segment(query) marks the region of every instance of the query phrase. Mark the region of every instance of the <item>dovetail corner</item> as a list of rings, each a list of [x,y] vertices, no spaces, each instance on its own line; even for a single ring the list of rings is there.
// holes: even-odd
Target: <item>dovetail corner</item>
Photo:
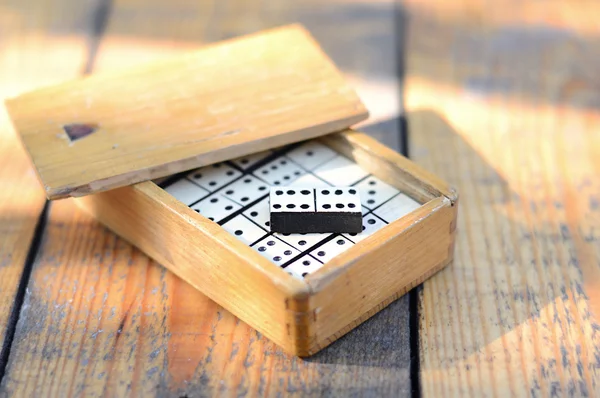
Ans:
[[[63,128],[69,138],[71,142],[73,142],[86,137],[93,133],[97,130],[99,126],[93,123],[88,123],[84,124],[68,124],[63,126]]]

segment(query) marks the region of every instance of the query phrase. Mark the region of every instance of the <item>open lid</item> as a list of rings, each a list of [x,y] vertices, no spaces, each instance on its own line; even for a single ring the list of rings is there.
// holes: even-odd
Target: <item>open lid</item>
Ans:
[[[168,61],[110,74],[100,74],[32,92],[7,101],[7,107],[16,129],[33,162],[49,199],[85,195],[169,175],[186,170],[342,130],[366,118],[368,113],[356,94],[318,45],[302,27],[293,25],[218,43]]]

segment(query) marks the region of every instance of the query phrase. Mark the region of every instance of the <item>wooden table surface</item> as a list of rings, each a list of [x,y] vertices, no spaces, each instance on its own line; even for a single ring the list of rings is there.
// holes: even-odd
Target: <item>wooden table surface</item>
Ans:
[[[0,98],[5,98],[42,86],[101,70],[111,70],[188,51],[206,43],[291,22],[305,23],[357,88],[373,115],[366,130],[456,186],[461,194],[457,245],[453,264],[320,353],[306,360],[292,357],[77,209],[69,199],[48,204],[2,107],[0,121],[0,396],[293,396],[592,396],[600,394],[600,33],[597,17],[600,7],[591,1],[450,2],[427,0],[311,0],[301,1],[219,0],[91,0],[0,0]],[[401,114],[408,122],[408,134],[401,127]]]

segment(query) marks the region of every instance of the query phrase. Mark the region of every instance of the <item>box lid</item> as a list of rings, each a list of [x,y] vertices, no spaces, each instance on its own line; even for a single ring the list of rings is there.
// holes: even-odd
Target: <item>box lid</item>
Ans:
[[[6,102],[9,113],[50,199],[85,195],[164,176],[271,148],[342,130],[366,118],[369,114],[354,91],[308,33],[297,24],[214,44],[177,58],[115,73],[95,75],[22,95]]]

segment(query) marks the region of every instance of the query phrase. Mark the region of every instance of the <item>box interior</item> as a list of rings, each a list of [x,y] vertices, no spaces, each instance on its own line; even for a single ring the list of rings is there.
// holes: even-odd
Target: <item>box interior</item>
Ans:
[[[320,269],[329,261],[374,233],[418,208],[428,200],[434,198],[403,191],[397,187],[407,186],[403,181],[382,181],[385,170],[378,171],[370,167],[371,173],[367,171],[363,159],[346,157],[326,140],[309,140],[298,144],[254,154],[153,181],[168,193],[200,215],[217,223],[234,237],[295,278],[301,279]],[[362,204],[363,222],[363,232],[358,234],[285,234],[271,233],[269,226],[269,187],[285,187],[289,189],[308,187],[326,189],[333,186],[352,186],[358,188]]]

